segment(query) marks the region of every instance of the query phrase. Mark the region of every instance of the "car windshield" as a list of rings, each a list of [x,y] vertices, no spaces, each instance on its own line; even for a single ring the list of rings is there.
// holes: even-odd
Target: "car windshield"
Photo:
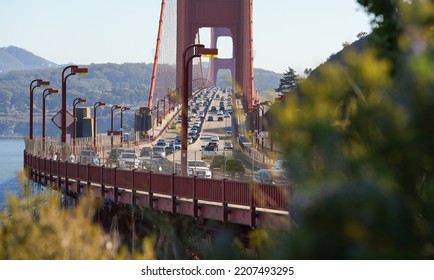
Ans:
[[[121,157],[126,158],[135,158],[135,154],[129,153],[125,153],[121,155],[123,156]]]
[[[204,163],[206,162],[198,161],[189,161],[188,164],[188,166],[197,167],[206,167],[208,166]]]

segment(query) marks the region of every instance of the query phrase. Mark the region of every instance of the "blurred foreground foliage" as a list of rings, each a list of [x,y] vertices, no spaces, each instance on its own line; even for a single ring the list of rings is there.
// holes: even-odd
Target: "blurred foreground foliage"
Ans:
[[[23,198],[12,196],[8,198],[8,211],[0,212],[0,259],[25,260],[115,260],[136,258],[141,259],[154,259],[154,247],[155,239],[146,237],[143,241],[143,250],[132,255],[126,247],[120,245],[119,239],[104,232],[100,225],[93,223],[93,220],[97,206],[92,195],[82,198],[76,207],[68,208],[61,206],[61,195],[55,191],[49,191],[34,195],[27,195]],[[28,190],[30,182],[22,174],[21,183]]]
[[[313,259],[417,259],[434,257],[434,142],[432,138],[434,130],[434,5],[432,1],[372,1],[360,1],[374,17],[373,23],[378,26],[370,36],[371,44],[361,53],[346,47],[343,54],[343,61],[326,63],[300,85],[300,94],[286,94],[284,102],[272,109],[278,113],[279,130],[275,135],[284,149],[291,173],[297,183],[293,205],[298,229],[273,240],[274,252],[270,257]]]
[[[432,138],[434,131],[434,4],[426,0],[404,1],[358,0],[373,17],[374,31],[370,36],[371,45],[361,53],[346,47],[343,61],[324,64],[299,85],[299,94],[287,93],[282,104],[276,104],[271,110],[277,114],[274,135],[283,147],[295,185],[292,216],[296,222],[295,226],[287,231],[257,230],[251,232],[248,247],[224,233],[216,238],[211,249],[204,253],[204,258],[215,259],[257,258],[262,259],[432,259],[434,255],[434,142]],[[91,203],[81,203],[76,209],[60,210],[55,197],[23,201],[11,199],[9,216],[0,218],[0,259],[116,259],[131,258],[127,251],[112,241],[97,227],[88,221],[92,211]],[[151,248],[153,240],[145,239],[143,253],[136,258],[154,258]],[[36,204],[38,212],[34,212]]]

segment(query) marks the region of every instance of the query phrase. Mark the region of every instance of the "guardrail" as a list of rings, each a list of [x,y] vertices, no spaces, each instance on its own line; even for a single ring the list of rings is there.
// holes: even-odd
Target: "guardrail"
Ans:
[[[33,180],[47,186],[51,185],[71,196],[78,197],[93,191],[98,198],[111,200],[115,203],[128,204],[176,214],[188,215],[197,218],[209,219],[224,222],[246,225],[253,227],[270,225],[271,222],[275,227],[282,223],[286,224],[289,220],[289,202],[292,196],[292,187],[263,184],[255,184],[248,182],[233,181],[225,179],[210,179],[195,177],[189,177],[172,174],[164,174],[141,170],[129,170],[104,166],[95,166],[65,161],[57,161],[42,156],[30,154],[25,150],[24,155],[24,166]]]

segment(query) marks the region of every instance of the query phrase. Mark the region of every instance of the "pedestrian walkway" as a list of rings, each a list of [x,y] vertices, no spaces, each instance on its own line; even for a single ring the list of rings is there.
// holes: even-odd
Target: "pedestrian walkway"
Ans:
[[[275,161],[266,154],[259,151],[257,142],[252,132],[247,129],[247,116],[244,112],[241,100],[236,98],[235,111],[237,139],[237,143],[240,147],[240,149],[245,156],[249,158],[251,165],[253,169],[269,168]],[[243,136],[250,139],[249,145],[244,145],[241,138],[239,138]]]

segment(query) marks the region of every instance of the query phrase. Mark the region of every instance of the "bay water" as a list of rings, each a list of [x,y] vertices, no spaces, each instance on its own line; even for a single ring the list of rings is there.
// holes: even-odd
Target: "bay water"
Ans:
[[[23,168],[24,140],[4,139],[0,139],[0,210],[4,208],[6,201],[6,196],[10,194],[14,194],[21,195],[21,190],[18,179],[18,174]]]

